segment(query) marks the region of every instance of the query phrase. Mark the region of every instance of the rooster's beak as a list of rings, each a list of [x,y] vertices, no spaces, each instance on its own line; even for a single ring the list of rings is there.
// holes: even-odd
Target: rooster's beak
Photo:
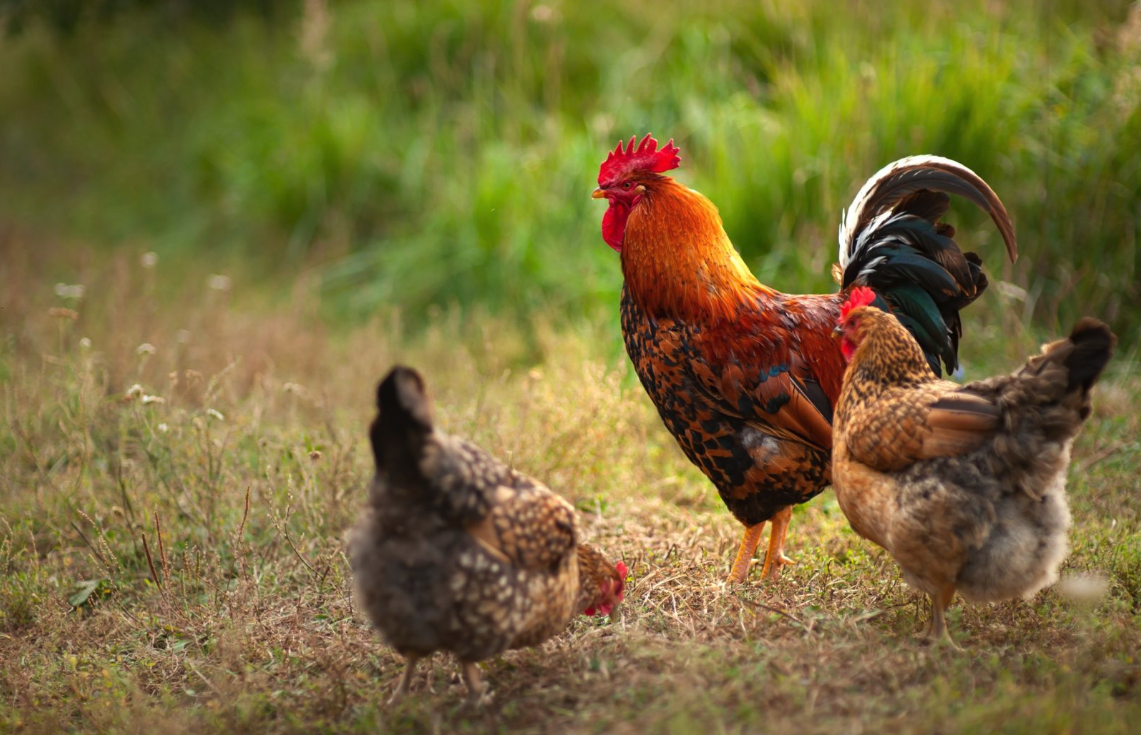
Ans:
[[[605,198],[606,195],[603,189],[599,188],[596,188],[591,195],[593,199],[598,199]]]
[[[833,339],[837,339],[843,334],[843,330],[842,326],[838,325],[832,330],[832,335]]]

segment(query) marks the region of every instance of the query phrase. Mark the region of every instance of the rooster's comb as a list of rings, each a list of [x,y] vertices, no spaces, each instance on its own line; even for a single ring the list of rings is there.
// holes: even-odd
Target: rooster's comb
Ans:
[[[660,173],[677,168],[680,164],[679,150],[671,139],[661,151],[657,149],[657,141],[648,133],[636,146],[636,136],[632,136],[625,148],[621,140],[601,165],[598,180],[599,186],[605,187],[616,182],[627,173],[634,171],[645,171]]]
[[[848,298],[841,307],[841,313],[840,318],[842,322],[847,314],[853,310],[865,306],[870,305],[875,301],[877,297],[874,291],[867,287],[860,286],[853,289]]]

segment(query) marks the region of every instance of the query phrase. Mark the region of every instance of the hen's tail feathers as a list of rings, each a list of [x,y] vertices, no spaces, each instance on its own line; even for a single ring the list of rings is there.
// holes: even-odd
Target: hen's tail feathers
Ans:
[[[957,367],[957,352],[961,329],[959,311],[975,300],[988,286],[981,259],[974,252],[963,253],[953,239],[955,232],[951,225],[938,221],[949,210],[949,194],[961,195],[989,214],[1000,231],[1012,262],[1018,257],[1012,221],[998,196],[978,175],[955,161],[935,156],[917,156],[900,159],[882,169],[864,184],[841,219],[839,259],[842,271],[841,286],[844,290],[856,285],[870,286],[886,299],[892,311],[918,340],[935,375],[941,375],[940,361],[951,371]]]
[[[414,369],[397,365],[383,379],[377,388],[377,403],[379,412],[370,429],[370,438],[378,472],[385,474],[394,480],[410,479],[420,477],[420,465],[426,439],[432,430],[431,408],[421,376]]]
[[[1080,415],[1082,420],[1087,419],[1091,409],[1089,392],[1100,376],[1113,353],[1117,339],[1106,324],[1094,318],[1086,317],[1078,321],[1069,338],[1046,345],[1043,349],[1043,355],[1046,361],[1062,362],[1067,371],[1067,394],[1077,393],[1080,401]]]

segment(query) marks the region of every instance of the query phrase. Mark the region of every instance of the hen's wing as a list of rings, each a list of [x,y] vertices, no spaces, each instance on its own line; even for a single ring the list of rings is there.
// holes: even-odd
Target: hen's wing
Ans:
[[[872,469],[882,472],[898,471],[924,459],[962,455],[976,448],[997,432],[1001,425],[1001,411],[993,402],[981,396],[964,391],[957,384],[939,381],[916,388],[898,388],[854,410],[848,422],[845,434],[848,450],[853,459]]]
[[[468,527],[469,533],[486,548],[494,554],[504,557],[519,568],[534,571],[553,568],[577,547],[574,511],[567,502],[530,478],[518,474],[515,488],[501,486],[495,490],[496,500],[489,514],[480,522]]]
[[[521,569],[538,570],[554,566],[576,547],[575,513],[568,503],[539,482],[508,467],[475,445],[461,439],[440,435],[436,450],[426,457],[429,472],[438,488],[437,507],[446,519],[463,527],[491,554]]]

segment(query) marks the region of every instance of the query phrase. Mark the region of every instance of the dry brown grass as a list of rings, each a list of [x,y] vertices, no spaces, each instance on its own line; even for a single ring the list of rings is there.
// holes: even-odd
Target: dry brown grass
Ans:
[[[739,531],[706,481],[681,457],[617,352],[612,325],[558,328],[443,312],[422,328],[405,326],[392,314],[351,330],[329,323],[303,283],[285,303],[260,300],[238,279],[228,291],[208,289],[204,272],[183,277],[140,267],[137,254],[69,268],[87,288],[82,299],[55,297],[52,265],[29,249],[11,248],[0,264],[0,503],[0,730],[120,732],[631,732],[1128,732],[1141,713],[1141,517],[1135,475],[1140,455],[1136,372],[1125,354],[1099,395],[1097,416],[1080,441],[1070,484],[1076,521],[1067,573],[1093,572],[1109,580],[1109,595],[1086,608],[1048,591],[1027,602],[952,609],[950,621],[964,653],[925,647],[914,640],[927,612],[884,553],[854,537],[829,493],[796,511],[789,547],[798,563],[776,584],[728,588],[722,583]],[[589,537],[632,566],[629,594],[617,624],[584,619],[540,649],[512,652],[484,664],[496,698],[481,712],[464,708],[452,664],[439,655],[416,681],[416,694],[392,710],[381,704],[403,668],[397,656],[377,643],[352,601],[340,536],[356,515],[370,470],[365,434],[376,379],[396,359],[423,370],[436,397],[438,421],[552,484],[576,504]],[[1026,343],[1001,348],[997,330],[980,320],[965,343],[967,355],[995,354],[986,367],[1007,366]],[[48,315],[51,308],[73,309],[78,319]]]

